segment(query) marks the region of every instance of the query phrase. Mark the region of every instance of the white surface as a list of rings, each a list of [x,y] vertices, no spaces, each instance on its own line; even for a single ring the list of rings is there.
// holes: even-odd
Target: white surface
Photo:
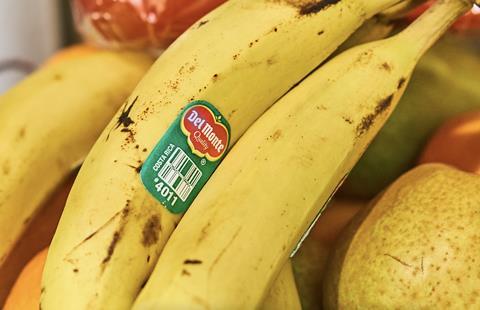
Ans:
[[[61,45],[60,16],[58,5],[59,1],[55,0],[0,0],[0,70],[0,88],[0,93],[2,93],[20,80],[27,74],[28,68],[39,64],[54,52]],[[6,62],[10,64],[12,60],[19,61],[29,65],[17,66],[5,66]]]

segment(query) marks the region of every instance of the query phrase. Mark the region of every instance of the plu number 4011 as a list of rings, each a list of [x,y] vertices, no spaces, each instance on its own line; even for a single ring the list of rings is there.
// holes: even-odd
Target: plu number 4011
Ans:
[[[167,201],[171,203],[171,206],[174,206],[178,199],[178,198],[171,189],[162,182],[158,183],[155,186],[157,190],[161,195],[163,197],[167,199]]]

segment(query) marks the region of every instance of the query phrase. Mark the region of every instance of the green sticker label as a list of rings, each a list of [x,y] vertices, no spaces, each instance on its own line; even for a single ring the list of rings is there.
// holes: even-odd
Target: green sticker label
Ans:
[[[227,121],[213,105],[205,101],[193,101],[185,107],[183,111],[172,124],[153,150],[145,162],[140,173],[141,179],[147,190],[171,212],[177,214],[185,212],[218,166],[226,153],[229,145],[230,135],[230,127]]]

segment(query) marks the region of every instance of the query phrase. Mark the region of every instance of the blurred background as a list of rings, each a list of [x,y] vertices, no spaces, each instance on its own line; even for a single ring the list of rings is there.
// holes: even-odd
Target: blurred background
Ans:
[[[68,0],[0,0],[0,93],[2,93],[20,80],[61,47],[71,43],[77,39],[73,30],[72,20]]]

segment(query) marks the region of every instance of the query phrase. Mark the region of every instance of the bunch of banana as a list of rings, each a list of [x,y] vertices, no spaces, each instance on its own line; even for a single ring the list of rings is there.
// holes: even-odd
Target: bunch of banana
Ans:
[[[459,0],[442,0],[433,6],[403,32],[390,38],[356,47],[341,54],[319,69],[281,99],[252,126],[233,148],[180,222],[161,255],[155,269],[134,305],[134,309],[254,309],[260,305],[277,275],[322,208],[351,169],[398,103],[416,63],[424,53],[448,28],[454,20],[470,8],[473,1]]]
[[[401,0],[285,1],[259,0],[231,0],[196,23],[161,56],[105,130],[86,159],[71,193],[48,255],[43,280],[42,309],[124,309],[130,307],[152,270],[164,245],[181,217],[166,209],[149,193],[141,182],[139,174],[146,159],[175,117],[188,103],[194,101],[205,107],[204,101],[212,105],[202,109],[220,111],[216,119],[228,120],[231,130],[226,144],[218,143],[220,154],[237,140],[253,122],[279,98],[317,66],[366,20],[378,12],[397,4]],[[172,200],[171,191],[157,183],[158,192]],[[182,184],[182,194],[187,196],[191,179]],[[175,171],[166,171],[166,176],[175,177]],[[178,150],[165,149],[169,156]],[[203,175],[202,183],[209,178]],[[195,179],[197,174],[188,177]]]
[[[73,56],[45,66],[0,97],[0,267],[5,260],[18,239],[35,215],[42,203],[72,170],[78,167],[105,126],[152,63],[151,58],[142,54],[105,52],[98,51],[77,57]]]

